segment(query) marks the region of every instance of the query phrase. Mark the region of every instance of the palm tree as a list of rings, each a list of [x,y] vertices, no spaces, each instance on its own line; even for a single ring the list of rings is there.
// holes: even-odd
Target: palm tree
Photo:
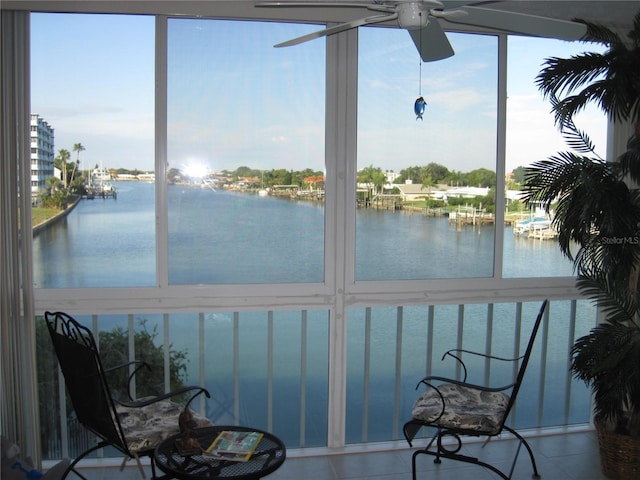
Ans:
[[[622,435],[640,437],[640,190],[637,186],[640,178],[640,11],[634,19],[633,28],[625,38],[605,27],[585,22],[588,29],[584,40],[605,45],[609,49],[603,53],[585,53],[567,59],[549,58],[536,80],[540,90],[551,102],[556,122],[571,151],[561,152],[526,169],[525,177],[526,201],[531,205],[540,201],[549,212],[552,203],[557,202],[554,222],[561,251],[573,261],[578,277],[577,286],[584,295],[597,303],[607,320],[576,341],[571,351],[571,369],[575,376],[590,385],[594,391],[596,425],[604,431]],[[597,156],[588,135],[575,125],[574,116],[592,102],[599,106],[611,121],[633,123],[636,131],[627,144],[627,150],[614,162],[608,162]]]
[[[60,169],[62,173],[62,177],[63,187],[67,189],[67,163],[70,157],[70,152],[65,149],[60,149],[58,153],[58,157],[54,159],[56,166]]]
[[[80,152],[86,150],[84,146],[80,143],[76,143],[75,145],[74,143],[73,149],[77,154],[76,160],[73,169],[71,176],[71,182],[69,183],[73,184],[75,173],[78,167],[80,162],[79,158]]]
[[[436,183],[433,179],[431,175],[427,174],[423,178],[421,186],[421,189],[426,189],[427,191],[427,196],[426,201],[430,200],[431,194],[431,187],[433,187]]]
[[[61,184],[61,180],[58,178],[54,176],[50,177],[49,177],[45,180],[45,184],[49,187],[49,195],[53,195],[56,190],[58,189],[60,184]]]

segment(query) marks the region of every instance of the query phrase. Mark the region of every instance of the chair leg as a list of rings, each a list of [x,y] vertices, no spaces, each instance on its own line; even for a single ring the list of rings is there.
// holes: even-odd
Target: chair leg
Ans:
[[[144,479],[146,479],[146,475],[143,468],[141,463],[140,458],[136,453],[133,453],[133,457],[131,457],[135,460],[141,476]],[[120,466],[120,472],[122,472],[127,463],[130,458],[129,456],[125,455],[122,462]]]
[[[457,435],[453,435],[459,441],[457,447],[450,449],[443,445],[442,438],[445,435],[452,435],[451,432],[439,431],[431,439],[426,447],[415,451],[412,457],[412,479],[417,480],[416,465],[416,457],[420,454],[427,454],[435,457],[434,463],[441,464],[441,457],[464,462],[481,466],[494,472],[501,478],[505,480],[511,480],[519,454],[521,446],[524,445],[529,455],[533,469],[533,478],[540,478],[535,461],[532,449],[523,437],[514,430],[505,426],[504,429],[515,436],[519,443],[510,471],[508,475],[500,470],[496,467],[483,461],[478,458],[468,456],[458,453],[462,446],[461,440]],[[434,441],[436,441],[435,449],[431,449]],[[486,441],[483,446],[486,445]]]
[[[516,431],[509,427],[505,426],[504,425],[503,429],[508,431],[518,439],[525,447],[529,455],[533,470],[533,478],[540,478],[532,449],[526,440]]]
[[[76,465],[89,454],[104,447],[109,445],[107,442],[101,441],[94,446],[87,450],[83,452],[71,462],[65,471],[60,480],[65,480],[70,472],[72,472],[79,477],[84,480],[88,480],[85,476],[75,469]]]
[[[425,454],[434,455],[434,453],[429,451],[429,449],[432,445],[438,435],[438,431],[431,439],[427,445],[423,448],[415,451],[412,456],[412,480],[417,480],[416,463],[416,457],[420,454]],[[436,458],[434,459],[434,463],[441,463],[439,454],[436,454]]]

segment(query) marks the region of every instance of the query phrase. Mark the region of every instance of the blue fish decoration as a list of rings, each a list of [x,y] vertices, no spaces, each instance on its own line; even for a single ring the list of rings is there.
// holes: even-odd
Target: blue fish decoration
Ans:
[[[418,119],[423,120],[423,114],[424,114],[427,103],[422,96],[415,101],[414,106],[414,111],[416,115],[416,120]]]

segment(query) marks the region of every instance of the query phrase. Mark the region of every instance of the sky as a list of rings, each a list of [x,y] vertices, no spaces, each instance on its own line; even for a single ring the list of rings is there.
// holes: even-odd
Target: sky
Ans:
[[[315,26],[216,20],[170,19],[168,31],[168,167],[183,168],[204,164],[209,171],[233,170],[240,166],[262,169],[280,168],[324,170],[325,42],[319,39],[293,47],[274,49],[273,44],[319,29]],[[407,32],[397,29],[367,27],[359,29],[358,168],[372,165],[389,171],[436,162],[463,173],[478,168],[496,169],[497,36],[448,33],[455,55],[447,60],[420,64],[418,54]],[[37,113],[55,129],[55,151],[81,143],[86,149],[80,154],[81,168],[118,168],[154,170],[154,18],[144,16],[32,14],[32,113]],[[550,107],[533,82],[547,56],[565,57],[583,51],[594,51],[594,45],[510,36],[508,47],[509,57],[507,115],[507,171],[540,160],[567,148],[553,123]],[[603,156],[605,149],[605,123],[603,115],[593,107],[578,117],[578,126],[589,134]],[[428,103],[423,122],[414,118],[413,103],[420,94]]]

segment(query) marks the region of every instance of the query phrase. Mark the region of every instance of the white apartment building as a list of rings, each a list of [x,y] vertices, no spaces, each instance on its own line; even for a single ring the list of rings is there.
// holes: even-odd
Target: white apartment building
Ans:
[[[31,146],[31,184],[32,200],[35,202],[40,194],[47,189],[45,180],[54,175],[54,129],[44,120],[37,114],[31,114],[30,126]]]

